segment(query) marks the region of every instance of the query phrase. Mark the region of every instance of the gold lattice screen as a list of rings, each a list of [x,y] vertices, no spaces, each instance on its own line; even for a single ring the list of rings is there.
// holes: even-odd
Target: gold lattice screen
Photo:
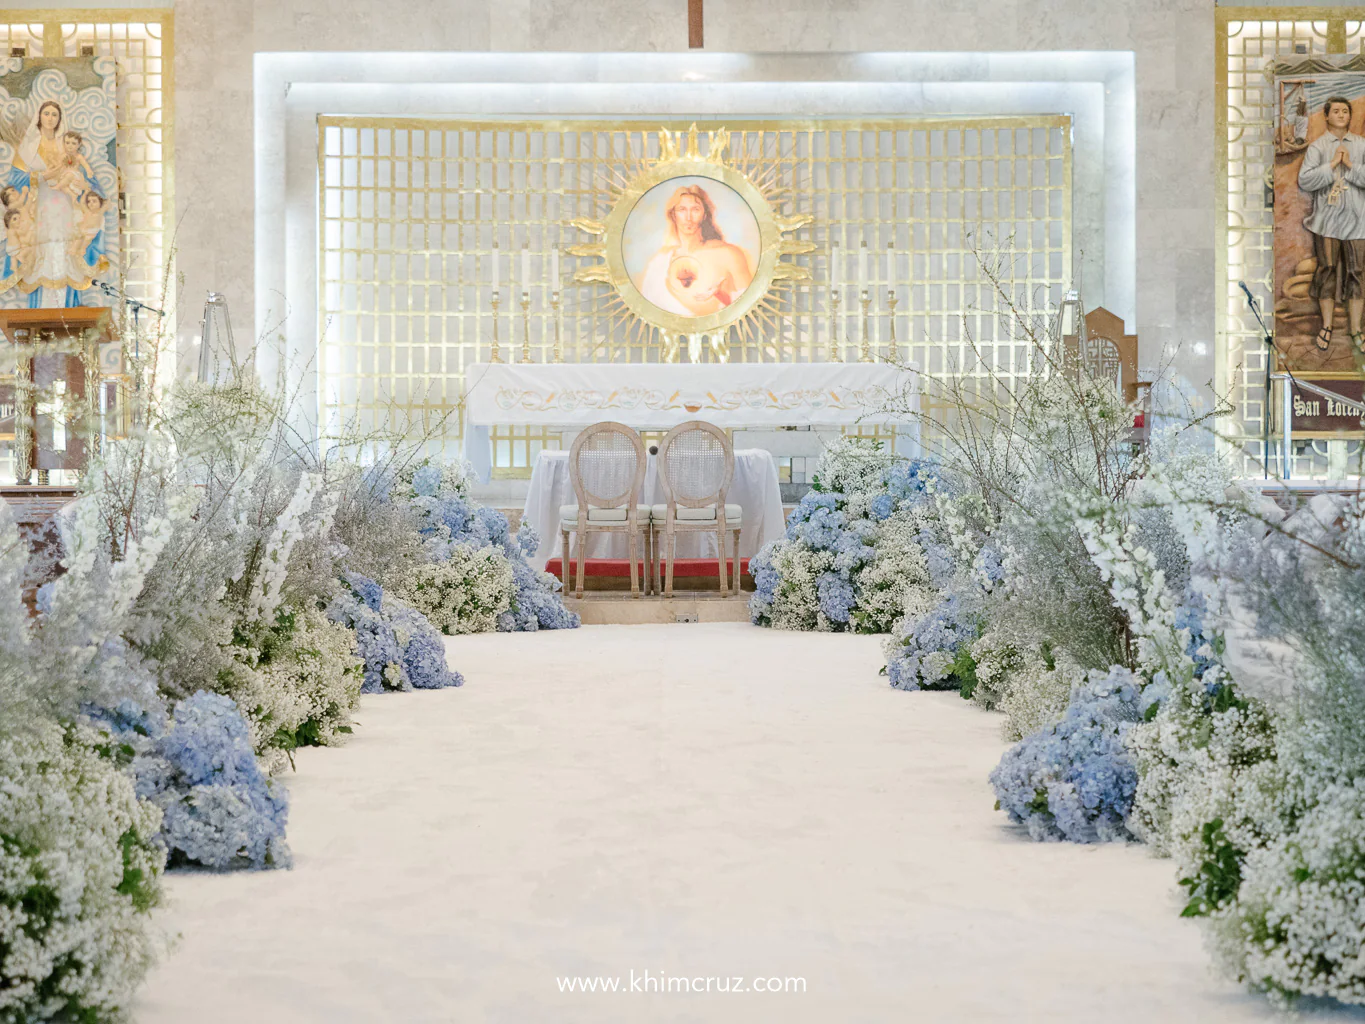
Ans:
[[[1219,244],[1216,286],[1219,311],[1217,357],[1219,393],[1230,395],[1235,410],[1234,441],[1240,451],[1243,472],[1254,477],[1262,474],[1267,353],[1261,333],[1238,285],[1245,281],[1264,311],[1272,309],[1273,223],[1272,181],[1275,102],[1273,82],[1264,75],[1267,65],[1276,57],[1365,52],[1365,9],[1292,7],[1225,7],[1217,9],[1216,90],[1219,222],[1226,228],[1226,245]],[[1359,458],[1360,441],[1317,438],[1298,444],[1292,467],[1292,476],[1343,479]],[[1272,434],[1270,457],[1277,463],[1276,437]]]
[[[551,360],[557,323],[565,361],[657,361],[663,340],[655,329],[605,308],[601,287],[569,284],[579,260],[562,255],[560,309],[552,309],[549,251],[588,240],[568,222],[605,214],[610,187],[641,154],[657,154],[657,122],[484,122],[324,116],[320,119],[319,412],[324,433],[405,423],[428,430],[446,416],[445,438],[459,438],[457,409],[468,365],[488,360],[495,324],[504,358],[519,358],[526,343],[534,361]],[[890,121],[728,122],[733,163],[778,186],[777,213],[812,212],[817,221],[796,236],[815,243],[815,252],[795,258],[811,267],[812,281],[788,291],[778,314],[758,332],[730,332],[730,361],[816,361],[859,357],[864,319],[846,286],[836,323],[829,294],[835,251],[845,284],[854,280],[858,248],[868,244],[868,342],[879,357],[891,354],[890,289],[896,294],[894,329],[898,355],[936,373],[979,373],[969,336],[995,371],[1007,377],[1027,372],[1027,346],[1005,335],[973,260],[972,248],[1007,249],[1010,285],[1021,302],[1034,307],[1060,300],[1071,270],[1071,158],[1069,117],[1034,116]],[[523,470],[544,438],[512,430],[495,439],[495,468]],[[494,318],[490,259],[496,245],[500,254],[500,305]],[[522,250],[529,252],[529,274],[522,277]]]

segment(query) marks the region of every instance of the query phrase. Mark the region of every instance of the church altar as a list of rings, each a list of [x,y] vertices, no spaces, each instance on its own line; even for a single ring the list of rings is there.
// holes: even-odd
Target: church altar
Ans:
[[[818,425],[836,426],[904,422],[919,406],[915,372],[887,363],[686,363],[488,363],[471,365],[466,372],[466,424],[481,427],[509,424],[544,426],[584,427],[606,420],[619,420],[639,429],[666,429],[689,419],[702,419],[724,428]],[[893,414],[884,410],[893,400],[902,408]]]
[[[507,425],[562,427],[571,432],[609,419],[643,430],[668,429],[689,419],[702,419],[723,428],[772,428],[790,426],[900,425],[903,433],[916,435],[919,404],[918,377],[913,367],[904,368],[888,363],[612,363],[498,363],[473,364],[466,370],[465,411],[465,456],[480,479],[486,480],[491,462],[488,428]]]

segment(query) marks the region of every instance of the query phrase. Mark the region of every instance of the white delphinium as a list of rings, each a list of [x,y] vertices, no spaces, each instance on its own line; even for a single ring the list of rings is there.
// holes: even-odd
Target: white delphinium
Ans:
[[[275,521],[260,557],[253,586],[247,601],[246,612],[248,621],[267,622],[272,620],[282,600],[284,582],[287,574],[290,552],[304,533],[302,520],[311,509],[323,482],[321,474],[301,473],[294,492],[286,507]]]
[[[8,1021],[109,1020],[119,1018],[159,950],[145,913],[159,900],[164,849],[152,844],[162,820],[158,807],[135,796],[132,779],[96,750],[105,738],[86,727],[37,722],[21,734],[0,737],[0,1019]]]
[[[398,572],[388,584],[395,595],[421,612],[438,629],[447,634],[490,632],[496,629],[499,615],[509,610],[515,589],[512,566],[508,559],[492,548],[476,549],[461,545],[450,545],[447,560],[413,565]]]

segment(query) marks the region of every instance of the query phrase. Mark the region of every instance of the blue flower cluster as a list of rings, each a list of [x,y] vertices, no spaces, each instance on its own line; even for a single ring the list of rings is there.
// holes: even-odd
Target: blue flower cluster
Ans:
[[[499,616],[498,630],[503,632],[577,628],[581,623],[581,617],[565,607],[559,593],[562,588],[560,580],[550,574],[536,571],[521,557],[512,559],[513,578],[515,589],[511,609]]]
[[[566,609],[559,592],[563,588],[557,578],[531,568],[526,559],[538,552],[541,538],[529,520],[523,519],[518,530],[513,534],[506,516],[498,510],[481,506],[472,500],[452,491],[439,492],[440,468],[428,465],[418,469],[412,485],[419,495],[413,503],[425,520],[421,528],[424,535],[436,542],[433,555],[448,558],[450,548],[463,545],[479,549],[493,547],[511,563],[516,591],[510,610],[499,616],[497,628],[503,632],[574,628],[581,624],[580,616]],[[441,555],[442,525],[450,536]]]
[[[906,618],[901,625],[901,644],[888,660],[887,675],[893,687],[905,690],[934,689],[955,689],[960,683],[953,671],[953,663],[960,649],[979,635],[980,625],[974,616],[967,613],[958,597],[951,594],[930,612],[917,619]]]
[[[801,541],[816,550],[829,550],[834,548],[846,526],[846,516],[839,508],[845,497],[836,493],[811,491],[802,497],[797,506],[788,517],[785,535],[788,540]]]
[[[924,499],[933,491],[943,491],[943,486],[934,464],[921,460],[911,459],[897,462],[887,468],[883,474],[883,482],[887,489],[888,494],[897,506],[903,503],[914,504]]]
[[[128,757],[137,795],[158,805],[164,813],[159,839],[166,845],[170,864],[196,864],[218,869],[288,867],[292,859],[285,838],[288,809],[287,793],[263,774],[254,755],[248,727],[235,703],[226,696],[200,691],[176,705],[170,720],[126,702],[113,710],[90,710],[89,715],[96,724],[103,724],[118,741],[121,753]]]
[[[817,578],[817,591],[820,610],[831,622],[846,624],[849,620],[856,601],[853,585],[844,577],[835,572],[824,572]]]
[[[363,693],[378,693],[388,690],[433,689],[463,685],[463,677],[446,666],[443,640],[423,615],[393,598],[386,598],[378,583],[358,574],[348,573],[344,578],[349,591],[335,598],[327,610],[330,620],[344,624],[355,631],[359,654],[364,664]]]
[[[1124,747],[1124,736],[1133,724],[1143,720],[1156,695],[1144,692],[1140,678],[1122,666],[1112,666],[1107,673],[1092,672],[1084,685],[1078,687],[1060,721],[1025,738],[1008,751],[989,777],[1000,806],[1014,822],[1025,825],[1034,840],[1067,840],[1084,843],[1132,839],[1125,821],[1132,808],[1138,781],[1137,765]]]

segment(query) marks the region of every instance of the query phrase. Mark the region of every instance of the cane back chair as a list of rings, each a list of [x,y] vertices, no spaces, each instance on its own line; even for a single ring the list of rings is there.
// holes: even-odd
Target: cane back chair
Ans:
[[[570,566],[570,536],[576,536],[578,561],[576,595],[581,598],[584,588],[587,543],[590,533],[626,533],[628,537],[632,596],[640,597],[638,540],[643,534],[646,560],[650,558],[649,506],[640,507],[640,495],[646,468],[646,452],[640,435],[628,425],[610,421],[596,424],[581,432],[575,439],[570,449],[569,470],[578,504],[560,506],[560,521],[564,591],[569,592],[572,573]]]
[[[651,527],[656,551],[667,556],[664,594],[673,597],[677,534],[688,532],[715,533],[718,546],[718,580],[721,597],[728,596],[727,537],[734,536],[734,590],[739,593],[740,578],[738,553],[742,518],[741,505],[727,503],[726,496],[734,475],[734,454],[730,440],[723,430],[705,421],[689,421],[673,427],[660,443],[657,459],[657,472],[667,499],[665,504],[652,506]]]

